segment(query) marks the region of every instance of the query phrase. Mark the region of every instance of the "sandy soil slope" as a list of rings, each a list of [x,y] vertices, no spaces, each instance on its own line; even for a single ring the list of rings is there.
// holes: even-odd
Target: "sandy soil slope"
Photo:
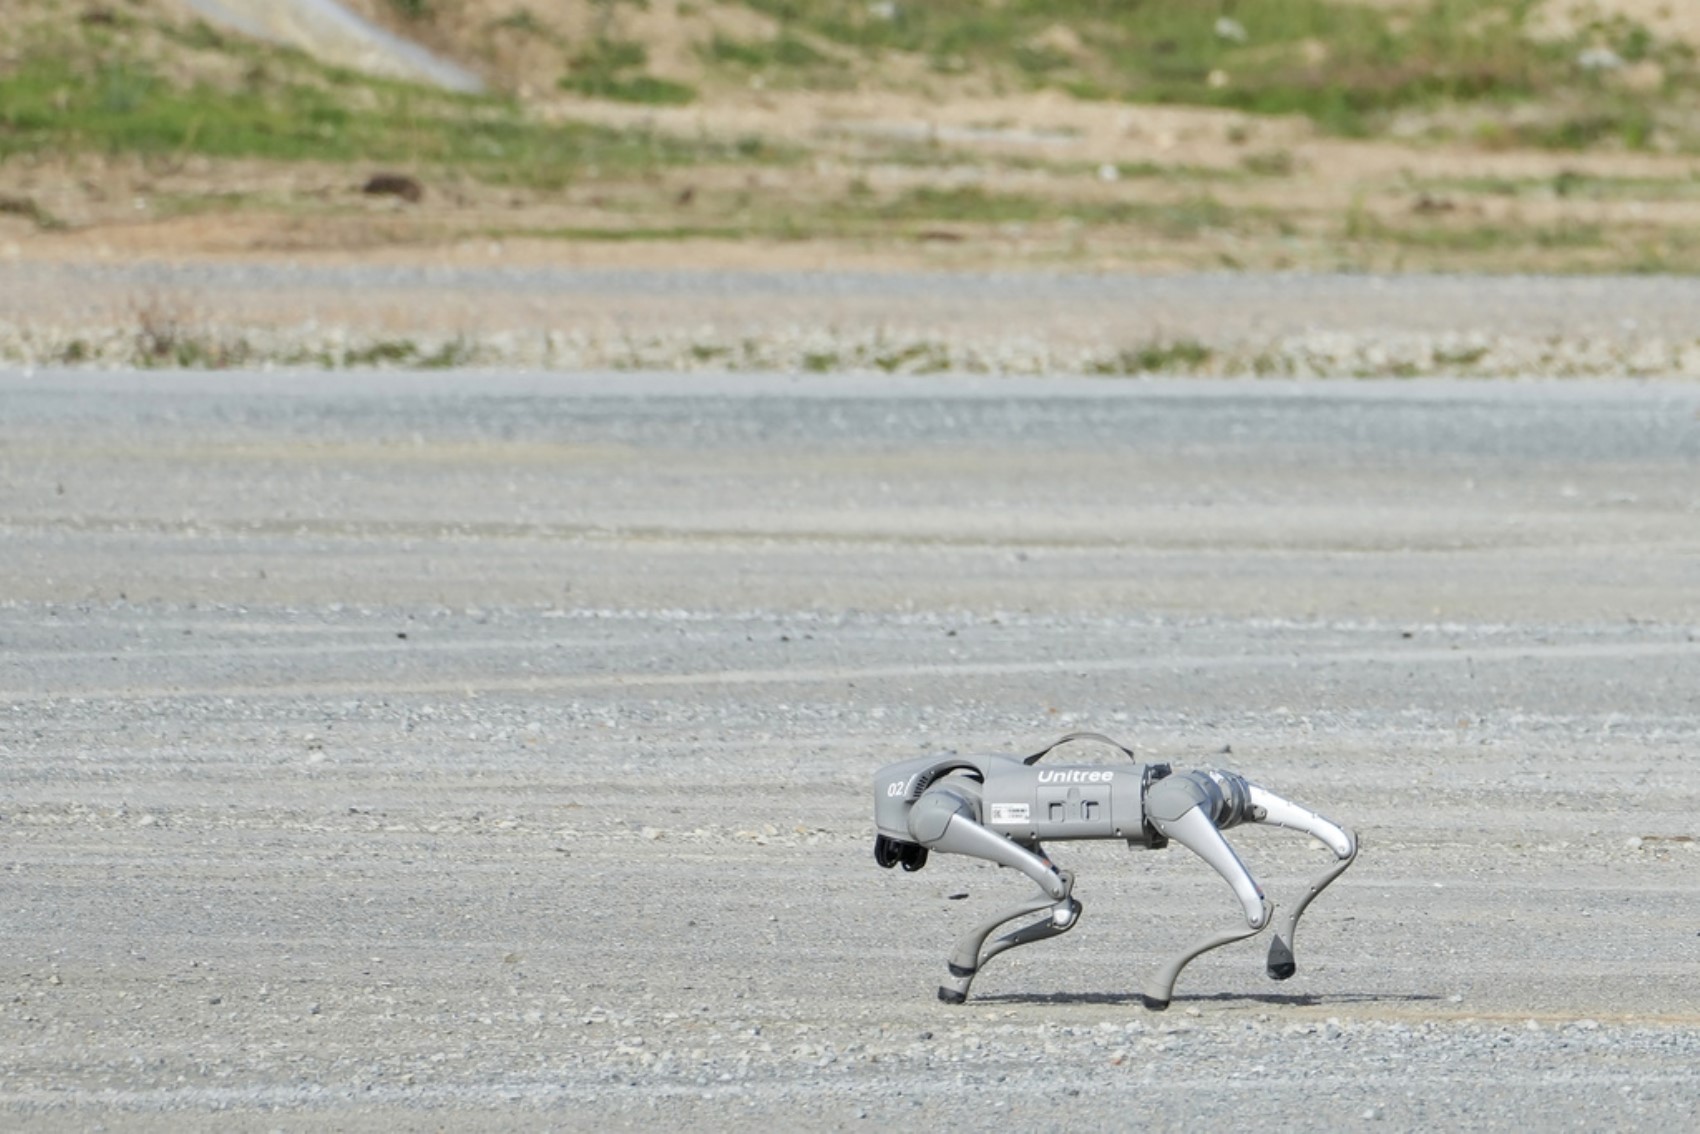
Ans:
[[[481,91],[483,83],[475,74],[358,16],[334,0],[183,0],[195,13],[218,24],[298,48],[326,62],[366,72],[432,84],[459,91]]]

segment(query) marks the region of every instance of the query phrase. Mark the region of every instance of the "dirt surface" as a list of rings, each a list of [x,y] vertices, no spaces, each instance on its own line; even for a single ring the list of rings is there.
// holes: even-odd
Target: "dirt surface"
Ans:
[[[560,264],[922,269],[1176,272],[1182,270],[1688,272],[1695,261],[1691,236],[1700,224],[1695,161],[1688,153],[1580,152],[1321,137],[1307,121],[1190,108],[1084,103],[1056,94],[935,100],[907,93],[734,94],[702,106],[659,108],[580,100],[540,101],[531,109],[546,122],[583,123],[732,148],[752,140],[799,156],[757,164],[687,163],[630,176],[590,168],[563,186],[492,185],[455,169],[415,169],[424,193],[415,204],[361,192],[368,178],[389,164],[33,155],[0,168],[0,189],[32,211],[0,213],[0,262],[331,256],[465,261],[509,258]],[[1043,201],[1033,220],[1006,223],[973,217],[846,225],[833,212],[925,192]],[[1107,210],[1128,215],[1112,224],[1090,220]]]
[[[1700,722],[1700,389],[1678,384],[1249,383],[456,372],[391,374],[0,372],[0,858],[7,915],[0,923],[0,1125],[28,1130],[776,1128],[1154,1128],[1677,1128],[1700,1103],[1700,923],[1695,919]],[[1081,727],[1118,735],[1146,759],[1233,767],[1358,828],[1361,860],[1306,916],[1294,980],[1270,985],[1255,944],[1225,948],[1188,968],[1166,1015],[1138,1006],[1139,983],[1171,949],[1235,917],[1227,889],[1187,854],[1058,844],[1087,912],[1070,936],[997,959],[960,1009],[932,996],[954,933],[1025,889],[1008,874],[939,856],[919,875],[880,872],[871,861],[870,774],[885,761],[949,749],[1023,752]],[[1294,899],[1318,853],[1278,831],[1234,834],[1278,904]]]

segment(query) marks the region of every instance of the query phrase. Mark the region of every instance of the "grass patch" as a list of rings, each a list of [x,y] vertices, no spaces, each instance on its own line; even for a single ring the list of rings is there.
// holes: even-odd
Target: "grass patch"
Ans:
[[[486,25],[487,30],[511,32],[523,37],[539,39],[548,42],[554,42],[555,36],[530,8],[519,8],[505,15],[490,20]]]
[[[711,239],[743,239],[755,235],[750,226],[728,225],[701,225],[697,226],[637,226],[617,228],[605,228],[570,226],[494,229],[486,230],[480,235],[495,239],[521,239],[526,238],[603,243],[630,243],[681,241]]]
[[[701,53],[711,62],[733,65],[751,70],[817,67],[828,62],[828,58],[797,35],[783,32],[775,38],[765,41],[738,40],[719,34],[715,34]]]
[[[1623,62],[1654,61],[1666,70],[1665,88],[1695,90],[1694,55],[1679,45],[1657,43],[1642,26],[1621,19],[1587,26],[1570,42],[1537,42],[1523,27],[1533,7],[1527,0],[1436,0],[1395,9],[1326,0],[1153,0],[1119,4],[1090,0],[1013,0],[992,6],[980,0],[930,0],[926,3],[871,4],[861,0],[746,0],[791,35],[802,33],[873,58],[893,50],[927,58],[939,72],[969,71],[1004,76],[1020,86],[1064,89],[1082,97],[1226,107],[1262,114],[1304,114],[1333,132],[1368,136],[1397,111],[1455,104],[1512,104],[1567,90],[1592,107],[1610,82],[1610,69],[1590,69],[1578,63],[1579,52],[1590,45],[1608,48]],[[1581,147],[1609,139],[1634,143],[1651,132],[1646,100],[1626,97],[1610,113],[1581,115],[1544,136],[1546,144]]]
[[[1653,177],[1605,176],[1562,169],[1549,177],[1467,177],[1410,179],[1410,188],[1435,192],[1452,192],[1510,198],[1553,198],[1598,201],[1625,200],[1648,201],[1679,201],[1700,199],[1700,176],[1657,178]]]
[[[1246,154],[1239,163],[1247,173],[1262,177],[1289,177],[1296,171],[1296,160],[1290,151],[1283,149]]]
[[[695,90],[687,85],[649,75],[643,69],[647,63],[647,50],[634,40],[598,39],[589,48],[570,59],[568,73],[557,82],[561,89],[589,97],[653,105],[681,105],[691,103],[696,97]]]
[[[1609,246],[1609,235],[1605,227],[1597,223],[1560,220],[1552,224],[1521,226],[1503,223],[1410,225],[1391,224],[1360,210],[1354,210],[1347,218],[1344,235],[1347,240],[1432,252],[1479,254],[1527,251],[1556,251],[1597,249]]]
[[[1158,373],[1172,373],[1195,374],[1206,368],[1214,358],[1214,351],[1196,340],[1183,339],[1170,342],[1154,342],[1120,350],[1111,358],[1097,360],[1087,366],[1087,373],[1111,376],[1121,376]]]
[[[664,167],[709,161],[744,162],[771,157],[709,140],[680,139],[641,129],[617,130],[575,122],[543,123],[532,120],[517,103],[494,97],[458,95],[321,68],[295,55],[231,46],[231,52],[253,60],[235,89],[167,81],[149,62],[109,52],[54,51],[48,43],[0,74],[0,159],[20,154],[87,152],[164,157],[259,158],[285,162],[317,161],[381,163],[405,168],[442,167],[491,183],[559,187],[584,174],[639,174]]]
[[[891,350],[874,352],[866,361],[869,365],[885,373],[927,374],[944,372],[950,370],[950,359],[948,349],[940,344],[919,342],[902,346]]]
[[[1486,133],[1482,139],[1492,145],[1509,144],[1561,150],[1586,149],[1610,142],[1629,150],[1648,149],[1657,127],[1655,116],[1650,108],[1625,102],[1619,104],[1561,116],[1553,122],[1502,126],[1499,133]]]
[[[1454,349],[1436,349],[1433,354],[1433,361],[1436,367],[1445,370],[1467,369],[1477,364],[1489,354],[1488,348],[1484,346],[1473,346]]]
[[[350,350],[345,354],[344,364],[350,366],[408,365],[419,356],[419,349],[416,343],[408,340],[383,340],[361,348]]]
[[[1049,202],[1030,196],[993,193],[977,186],[946,188],[920,186],[906,191],[892,199],[865,207],[867,215],[885,221],[964,222],[993,223],[1029,222],[1056,215],[1057,207]]]
[[[1192,239],[1209,230],[1239,230],[1265,222],[1263,210],[1226,205],[1206,193],[1171,202],[1112,200],[1071,201],[1049,197],[991,192],[977,185],[946,188],[919,186],[883,201],[869,200],[863,194],[851,193],[827,214],[853,226],[875,224],[1022,224],[1069,221],[1083,226],[1132,225],[1170,239]]]
[[[803,36],[784,29],[775,37],[754,40],[738,39],[718,32],[696,49],[698,56],[713,71],[729,73],[742,85],[753,84],[773,89],[843,90],[855,87],[856,79],[845,61],[816,47]]]
[[[245,365],[253,359],[253,353],[245,341],[221,342],[191,330],[179,312],[156,303],[150,303],[135,311],[136,328],[133,340],[133,363],[142,368],[180,368],[219,369]],[[79,339],[67,347],[65,362],[85,361],[88,353],[87,345]]]

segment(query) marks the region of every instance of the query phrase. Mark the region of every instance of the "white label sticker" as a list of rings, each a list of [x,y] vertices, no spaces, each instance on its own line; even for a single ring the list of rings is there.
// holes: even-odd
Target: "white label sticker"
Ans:
[[[991,804],[991,823],[1000,825],[1021,824],[1030,822],[1030,806],[1024,803],[1019,804]]]

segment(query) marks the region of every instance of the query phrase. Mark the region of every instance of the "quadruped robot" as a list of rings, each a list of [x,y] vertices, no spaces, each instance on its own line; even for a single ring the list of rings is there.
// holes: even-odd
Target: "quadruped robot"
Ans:
[[[1267,955],[1267,973],[1273,980],[1285,980],[1297,970],[1292,946],[1298,920],[1311,901],[1354,862],[1359,844],[1353,832],[1231,772],[1211,769],[1174,773],[1168,764],[1139,762],[1133,752],[1099,733],[1073,733],[1025,759],[1003,755],[922,757],[889,765],[875,775],[876,863],[913,872],[924,868],[930,850],[979,857],[1021,872],[1036,883],[1041,893],[978,924],[959,937],[948,960],[948,979],[937,992],[945,1003],[963,1004],[975,975],[999,952],[1064,934],[1078,922],[1083,906],[1072,897],[1073,874],[1053,864],[1040,840],[1120,839],[1132,849],[1160,849],[1172,840],[1192,850],[1228,882],[1243,911],[1245,923],[1201,939],[1166,963],[1142,990],[1142,1002],[1153,1011],[1168,1008],[1180,970],[1202,953],[1255,935],[1275,922],[1275,908],[1221,832],[1245,822],[1267,824],[1306,833],[1323,843],[1335,857],[1279,919]],[[1059,746],[1084,739],[1106,743],[1135,761],[1130,765],[1038,765]],[[1043,916],[986,944],[997,927],[1026,914]]]

